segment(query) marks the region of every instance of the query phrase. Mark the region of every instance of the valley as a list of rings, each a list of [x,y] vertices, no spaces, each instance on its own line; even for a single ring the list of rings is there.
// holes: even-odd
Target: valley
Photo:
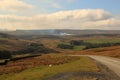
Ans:
[[[20,38],[19,36],[17,37],[12,36],[6,37],[1,37],[0,40],[0,51],[1,56],[0,64],[0,79],[5,80],[56,80],[115,80],[113,79],[118,80],[120,79],[119,72],[117,68],[119,68],[119,60],[118,60],[118,64],[114,64],[107,62],[107,59],[109,62],[109,58],[108,60],[107,57],[114,57],[113,59],[111,58],[110,59],[110,62],[117,62],[114,60],[120,59],[120,55],[119,51],[120,47],[119,42],[120,44],[120,39],[118,35],[113,37],[111,36],[105,36],[101,35],[97,36],[93,35],[90,35],[90,37],[82,36],[73,36],[69,35],[65,36],[52,36],[48,35],[43,37],[38,36],[29,38],[29,36],[25,38],[23,37]],[[12,55],[7,57],[1,57],[4,56],[6,52],[8,54]],[[4,64],[6,60],[7,62],[8,63]],[[87,48],[85,48],[89,46],[91,47]],[[73,55],[74,56],[69,56],[69,55]],[[113,66],[114,67],[110,67],[108,66]],[[105,57],[100,57],[103,56]]]

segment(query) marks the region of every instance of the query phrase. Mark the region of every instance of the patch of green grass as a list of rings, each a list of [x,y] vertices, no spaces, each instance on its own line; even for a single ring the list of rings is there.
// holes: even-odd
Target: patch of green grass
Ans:
[[[81,50],[85,48],[85,45],[80,45],[82,46],[74,46],[74,49],[72,50],[77,50],[75,51]]]
[[[11,59],[0,59],[0,63],[2,63],[6,60],[10,61],[9,60]]]
[[[120,39],[92,39],[90,40],[85,40],[85,42],[96,43],[113,43],[120,42]]]
[[[87,57],[80,57],[80,59],[78,60],[63,64],[59,65],[54,65],[50,67],[48,66],[43,66],[34,68],[28,69],[22,72],[18,73],[14,74],[16,73],[7,74],[0,76],[0,79],[3,80],[42,80],[46,78],[60,73],[71,72],[86,71],[90,71],[95,72],[99,70],[96,65],[95,63],[91,62],[91,60]]]
[[[70,42],[60,42],[56,44],[61,44],[70,45]]]
[[[4,62],[4,60],[0,60],[0,63]]]
[[[12,58],[17,58],[29,56],[32,54],[22,54],[20,55],[13,55]]]

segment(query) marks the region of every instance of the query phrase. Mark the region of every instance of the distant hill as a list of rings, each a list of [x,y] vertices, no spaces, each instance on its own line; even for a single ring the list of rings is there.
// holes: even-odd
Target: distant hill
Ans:
[[[0,37],[4,38],[8,38],[13,36],[5,33],[0,33]]]
[[[26,46],[29,42],[28,41],[16,39],[6,38],[0,38],[0,51],[3,50],[12,51],[16,51],[24,49],[28,46]]]
[[[107,56],[116,57],[120,58],[120,53],[119,49],[120,51],[120,46],[114,46],[110,47],[98,48],[86,50],[74,52],[73,54],[77,54],[86,55],[96,55]]]
[[[13,35],[85,35],[98,34],[120,34],[120,30],[78,30],[64,29],[50,29],[46,30],[23,30],[9,31],[5,32]]]

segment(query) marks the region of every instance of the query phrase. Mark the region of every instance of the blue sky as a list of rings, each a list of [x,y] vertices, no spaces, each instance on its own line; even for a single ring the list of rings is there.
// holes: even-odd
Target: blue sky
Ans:
[[[37,10],[36,12],[40,13],[47,12],[45,13],[50,12],[54,12],[63,10],[67,10],[82,9],[103,9],[109,11],[114,14],[119,14],[120,12],[120,0],[73,0],[69,1],[65,0],[23,0],[26,2],[34,5],[37,6]],[[50,6],[50,4],[54,4],[52,3],[58,4],[58,5],[62,7],[60,8],[55,8]],[[43,8],[47,10],[44,11],[39,9]]]
[[[0,29],[6,29],[10,30],[23,29],[27,30],[36,29],[104,29],[109,30],[107,29],[116,30],[120,29],[120,0],[0,0]]]

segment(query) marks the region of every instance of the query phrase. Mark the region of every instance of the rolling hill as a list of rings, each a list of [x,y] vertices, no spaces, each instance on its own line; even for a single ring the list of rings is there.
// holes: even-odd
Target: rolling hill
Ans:
[[[111,47],[107,47],[101,48],[90,49],[81,51],[71,52],[71,54],[76,54],[89,55],[96,55],[107,56],[120,58],[120,53],[119,49],[120,51],[120,46],[115,46]]]
[[[9,31],[4,32],[7,33],[14,35],[84,35],[97,34],[120,34],[120,30],[79,30],[65,29],[49,29],[45,30],[23,30]]]

